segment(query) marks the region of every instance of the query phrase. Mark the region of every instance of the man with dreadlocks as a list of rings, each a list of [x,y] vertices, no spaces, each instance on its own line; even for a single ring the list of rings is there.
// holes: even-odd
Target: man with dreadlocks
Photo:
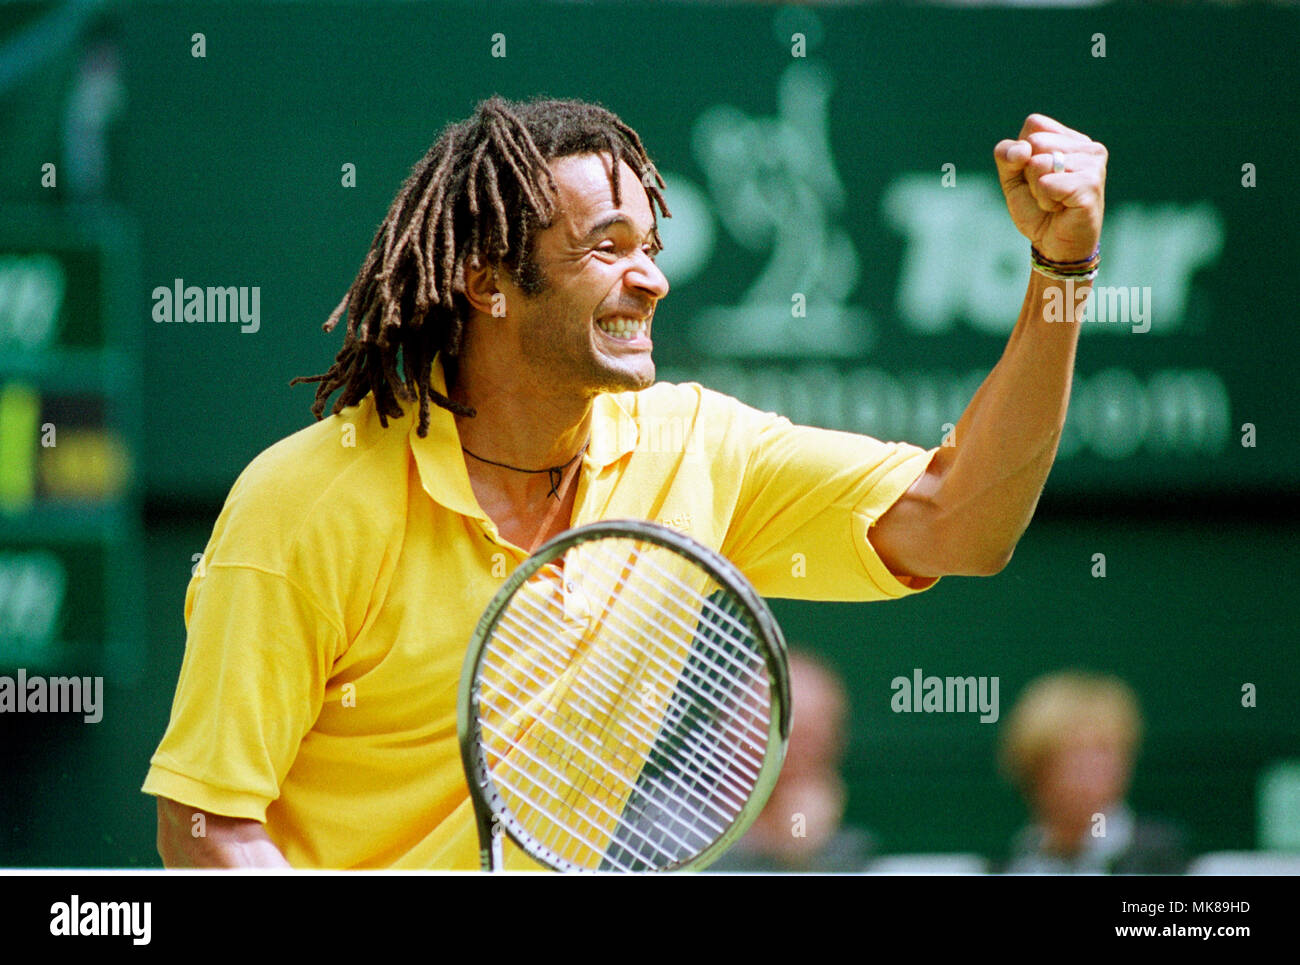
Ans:
[[[1044,307],[1068,285],[1086,288],[1096,266],[1106,157],[1104,147],[1048,118],[1031,114],[1017,139],[1000,141],[994,155],[1014,223],[1033,243],[1029,290],[1009,346],[944,445],[932,450],[793,424],[696,385],[655,385],[650,336],[656,307],[670,288],[654,259],[660,247],[655,210],[669,218],[658,174],[635,131],[600,106],[562,99],[512,103],[493,96],[467,120],[447,127],[398,193],[350,289],[325,325],[348,319],[343,349],[317,383],[314,424],[262,452],[235,481],[186,596],[187,645],[172,716],[143,787],[158,798],[160,852],[167,865],[476,868],[477,836],[456,740],[455,697],[465,648],[478,616],[507,573],[548,537],[599,518],[639,517],[677,526],[732,559],[764,595],[821,600],[883,600],[919,592],[947,574],[992,574],[1002,569],[1028,523],[1051,464],[1066,411],[1078,325],[1051,323]],[[507,867],[530,866],[519,852],[507,848]]]

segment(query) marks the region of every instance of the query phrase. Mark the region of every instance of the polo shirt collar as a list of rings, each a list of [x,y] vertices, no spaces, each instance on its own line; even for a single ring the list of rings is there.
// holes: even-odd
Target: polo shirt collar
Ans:
[[[411,413],[408,431],[409,445],[419,473],[422,487],[434,501],[461,515],[482,519],[488,518],[477,502],[468,477],[454,416],[450,410],[431,403],[429,409],[429,423],[427,435],[422,439],[418,434],[418,415]],[[445,375],[440,358],[435,358],[431,373],[431,387],[443,395],[447,394]]]
[[[428,435],[421,439],[417,432],[418,420],[413,413],[408,433],[409,443],[424,490],[434,501],[459,514],[480,519],[488,518],[478,503],[469,480],[453,413],[443,407],[430,404]],[[635,449],[638,438],[638,425],[624,403],[628,395],[601,394],[593,401],[591,439],[584,461],[585,466],[599,470],[611,465]],[[431,372],[431,385],[438,392],[447,395],[445,374],[441,358],[436,357]]]
[[[593,401],[591,437],[585,461],[597,469],[602,469],[616,462],[634,450],[638,442],[639,429],[635,419],[625,406],[623,402],[631,397],[627,393],[617,395],[605,393],[599,396]]]

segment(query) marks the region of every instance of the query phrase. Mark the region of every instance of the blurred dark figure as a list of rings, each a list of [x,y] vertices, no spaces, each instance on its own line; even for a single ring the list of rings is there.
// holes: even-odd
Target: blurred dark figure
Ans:
[[[846,744],[848,702],[844,686],[835,671],[811,654],[790,651],[790,678],[793,721],[787,755],[780,777],[765,808],[745,836],[711,866],[710,870],[730,872],[857,872],[865,869],[875,848],[872,837],[862,830],[841,825],[848,792],[839,770]]]
[[[1182,831],[1170,825],[1138,818],[1125,802],[1143,727],[1138,702],[1132,688],[1116,678],[1074,671],[1042,677],[1028,684],[1010,714],[1001,735],[1001,762],[1005,772],[1019,787],[1036,821],[1014,838],[1004,872],[1028,874],[1182,874],[1189,863]]]

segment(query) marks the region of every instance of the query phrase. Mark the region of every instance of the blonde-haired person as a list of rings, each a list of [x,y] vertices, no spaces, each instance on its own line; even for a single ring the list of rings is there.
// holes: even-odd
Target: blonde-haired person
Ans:
[[[1181,874],[1188,863],[1183,833],[1174,826],[1138,818],[1125,802],[1143,729],[1138,700],[1131,687],[1116,677],[1080,671],[1066,671],[1038,678],[1026,686],[1006,720],[1001,734],[1000,759],[1005,774],[1021,789],[1035,822],[1015,836],[1005,869],[1006,873]]]

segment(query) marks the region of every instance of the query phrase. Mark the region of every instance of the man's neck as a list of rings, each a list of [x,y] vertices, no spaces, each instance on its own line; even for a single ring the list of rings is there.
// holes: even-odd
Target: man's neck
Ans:
[[[451,392],[451,397],[476,409],[475,417],[455,416],[462,446],[487,459],[523,469],[542,469],[568,463],[583,447],[589,436],[592,400],[539,389],[532,386],[479,376],[471,380],[461,378]]]
[[[529,508],[547,504],[553,480],[552,474],[538,471],[571,465],[589,441],[592,399],[561,393],[520,373],[497,373],[489,367],[461,366],[449,396],[476,409],[475,417],[455,416],[462,447],[470,454],[466,465],[477,493],[485,483],[495,495],[527,514]]]

